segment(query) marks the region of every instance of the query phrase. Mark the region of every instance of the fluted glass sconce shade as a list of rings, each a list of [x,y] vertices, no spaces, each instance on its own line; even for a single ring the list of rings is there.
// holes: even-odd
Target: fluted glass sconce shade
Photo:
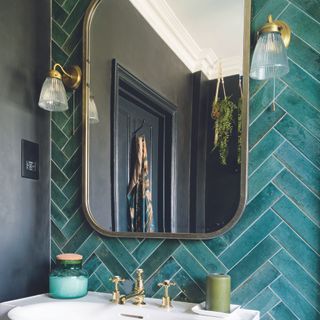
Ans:
[[[90,96],[89,101],[89,120],[90,124],[95,124],[99,122],[99,118],[97,108],[95,103],[94,98],[93,96]]]
[[[39,106],[44,109],[48,111],[64,111],[68,109],[68,105],[67,96],[65,88],[61,79],[53,78],[48,76],[45,80],[42,87],[39,100]]]
[[[250,73],[250,77],[257,80],[264,80],[281,77],[289,72],[288,59],[286,49],[283,41],[279,32],[271,32],[267,33],[262,33],[258,41],[253,55]]]
[[[48,75],[45,80],[42,87],[39,100],[38,106],[48,111],[66,111],[68,108],[68,103],[67,99],[66,88],[73,90],[76,90],[79,86],[81,82],[81,70],[79,66],[72,66],[66,70],[59,64],[55,64],[53,68],[49,71]],[[56,69],[60,67],[62,74]]]
[[[287,53],[287,48],[290,42],[291,32],[290,27],[284,22],[279,20],[273,21],[272,16],[268,15],[268,22],[259,30],[258,35],[259,37],[253,54],[250,72],[250,77],[257,80],[264,80],[281,77],[289,72],[289,69]]]

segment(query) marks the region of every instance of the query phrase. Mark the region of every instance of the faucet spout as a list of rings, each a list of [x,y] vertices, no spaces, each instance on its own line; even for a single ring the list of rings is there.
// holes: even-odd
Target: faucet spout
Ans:
[[[120,296],[119,301],[120,304],[124,304],[128,301],[131,300],[133,300],[133,303],[137,305],[144,305],[145,303],[144,301],[145,291],[143,288],[141,291],[130,293],[132,294],[124,295]]]

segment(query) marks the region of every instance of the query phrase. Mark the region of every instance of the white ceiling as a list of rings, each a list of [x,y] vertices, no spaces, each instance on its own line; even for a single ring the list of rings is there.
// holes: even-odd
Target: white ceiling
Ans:
[[[223,76],[242,73],[243,41],[244,17],[244,0],[130,0],[131,2],[168,45],[186,65],[192,72],[202,70],[210,80],[217,77],[219,61],[222,65]]]

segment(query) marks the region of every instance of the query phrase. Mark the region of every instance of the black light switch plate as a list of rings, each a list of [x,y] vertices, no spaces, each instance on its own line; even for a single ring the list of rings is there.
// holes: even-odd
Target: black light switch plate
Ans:
[[[29,141],[22,139],[21,142],[21,176],[26,178],[38,180],[39,178],[39,145],[40,144]]]

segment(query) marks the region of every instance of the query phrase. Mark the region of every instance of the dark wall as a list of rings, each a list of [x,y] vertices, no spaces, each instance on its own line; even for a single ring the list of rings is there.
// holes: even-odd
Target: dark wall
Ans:
[[[0,2],[0,37],[1,41],[0,60],[0,179],[1,186],[0,197],[0,302],[8,300],[47,291],[47,281],[49,266],[49,230],[50,166],[49,132],[50,134],[49,113],[41,110],[37,107],[39,92],[44,76],[48,70],[50,55],[50,0],[12,0]],[[21,156],[21,139],[31,140],[40,144],[40,177],[39,181],[21,178],[20,160]]]
[[[98,109],[100,120],[99,124],[91,126],[92,138],[90,142],[90,154],[95,154],[95,161],[91,161],[91,179],[96,182],[90,186],[91,208],[99,224],[110,230],[111,220],[106,220],[106,211],[111,219],[111,201],[110,142],[110,111],[111,69],[112,58],[116,58],[121,65],[153,89],[166,98],[177,107],[177,178],[178,194],[175,202],[178,206],[179,212],[176,216],[176,231],[187,231],[189,226],[189,208],[188,197],[190,181],[190,160],[192,104],[192,76],[190,72],[131,4],[124,0],[112,0],[108,1],[102,1],[95,14],[91,29],[91,88]],[[94,50],[98,45],[100,50]]]

